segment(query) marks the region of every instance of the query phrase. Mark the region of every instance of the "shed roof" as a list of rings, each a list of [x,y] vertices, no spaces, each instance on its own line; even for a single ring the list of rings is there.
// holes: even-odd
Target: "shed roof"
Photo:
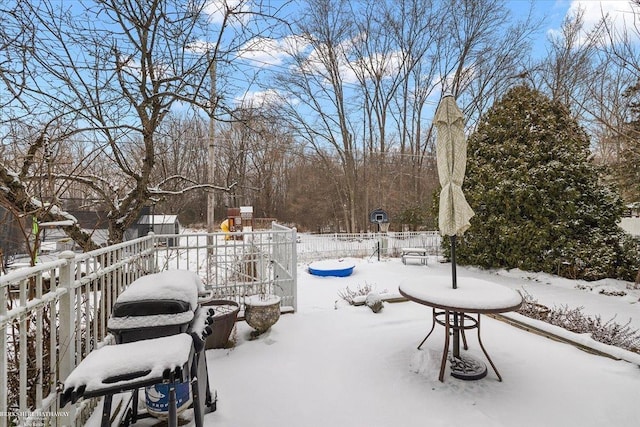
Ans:
[[[165,224],[173,224],[177,222],[179,223],[177,215],[142,215],[138,221],[138,224],[150,225],[152,224],[156,225]]]

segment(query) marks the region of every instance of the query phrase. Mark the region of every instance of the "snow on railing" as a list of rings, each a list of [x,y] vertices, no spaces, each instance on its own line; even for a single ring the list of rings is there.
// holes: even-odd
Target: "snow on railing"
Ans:
[[[197,272],[216,296],[241,301],[241,297],[263,283],[273,281],[275,290],[283,299],[283,304],[296,309],[296,231],[274,225],[273,230],[232,235],[220,233],[210,234],[152,235],[82,254],[67,251],[60,253],[57,260],[13,271],[0,277],[0,427],[12,425],[82,425],[92,411],[95,400],[59,409],[57,395],[58,387],[78,363],[96,347],[104,344],[107,336],[107,323],[117,296],[134,280],[144,275],[168,269],[186,269]]]

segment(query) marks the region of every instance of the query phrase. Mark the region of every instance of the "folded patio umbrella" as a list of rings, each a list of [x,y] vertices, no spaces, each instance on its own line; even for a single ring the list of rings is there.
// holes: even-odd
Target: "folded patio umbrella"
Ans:
[[[451,236],[462,235],[470,226],[469,220],[475,214],[466,200],[461,187],[465,176],[467,143],[464,133],[464,122],[462,113],[452,95],[445,95],[437,108],[434,119],[437,132],[436,147],[438,176],[442,189],[440,194],[439,213],[439,229],[442,236]]]
[[[470,227],[469,221],[474,214],[466,199],[462,190],[462,184],[465,176],[467,143],[464,133],[464,119],[461,111],[452,95],[446,94],[440,102],[435,114],[434,121],[437,132],[436,144],[437,166],[440,183],[442,187],[439,205],[439,228],[441,236],[450,236],[451,242],[452,284],[453,288],[457,288],[457,279],[455,254],[456,236],[461,235]],[[454,357],[459,358],[459,332],[456,328],[454,332]],[[457,326],[458,315],[454,314],[454,321]]]

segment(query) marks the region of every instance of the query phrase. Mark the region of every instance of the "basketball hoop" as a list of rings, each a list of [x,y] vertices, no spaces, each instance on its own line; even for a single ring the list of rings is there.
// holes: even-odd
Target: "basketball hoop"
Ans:
[[[387,233],[389,229],[390,223],[388,222],[381,222],[383,223],[378,223],[380,231],[380,232],[385,233]]]

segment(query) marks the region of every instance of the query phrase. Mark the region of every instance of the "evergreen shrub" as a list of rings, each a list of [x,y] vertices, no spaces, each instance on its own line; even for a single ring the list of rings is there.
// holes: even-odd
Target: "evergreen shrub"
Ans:
[[[476,131],[469,137],[466,175],[463,187],[467,200],[475,212],[470,229],[458,240],[457,259],[459,263],[491,268],[517,268],[528,271],[542,271],[572,278],[596,280],[608,277],[633,280],[640,264],[638,249],[617,225],[624,208],[618,192],[603,183],[601,179],[603,169],[592,162],[589,138],[565,106],[526,86],[520,86],[512,89],[482,117]]]

